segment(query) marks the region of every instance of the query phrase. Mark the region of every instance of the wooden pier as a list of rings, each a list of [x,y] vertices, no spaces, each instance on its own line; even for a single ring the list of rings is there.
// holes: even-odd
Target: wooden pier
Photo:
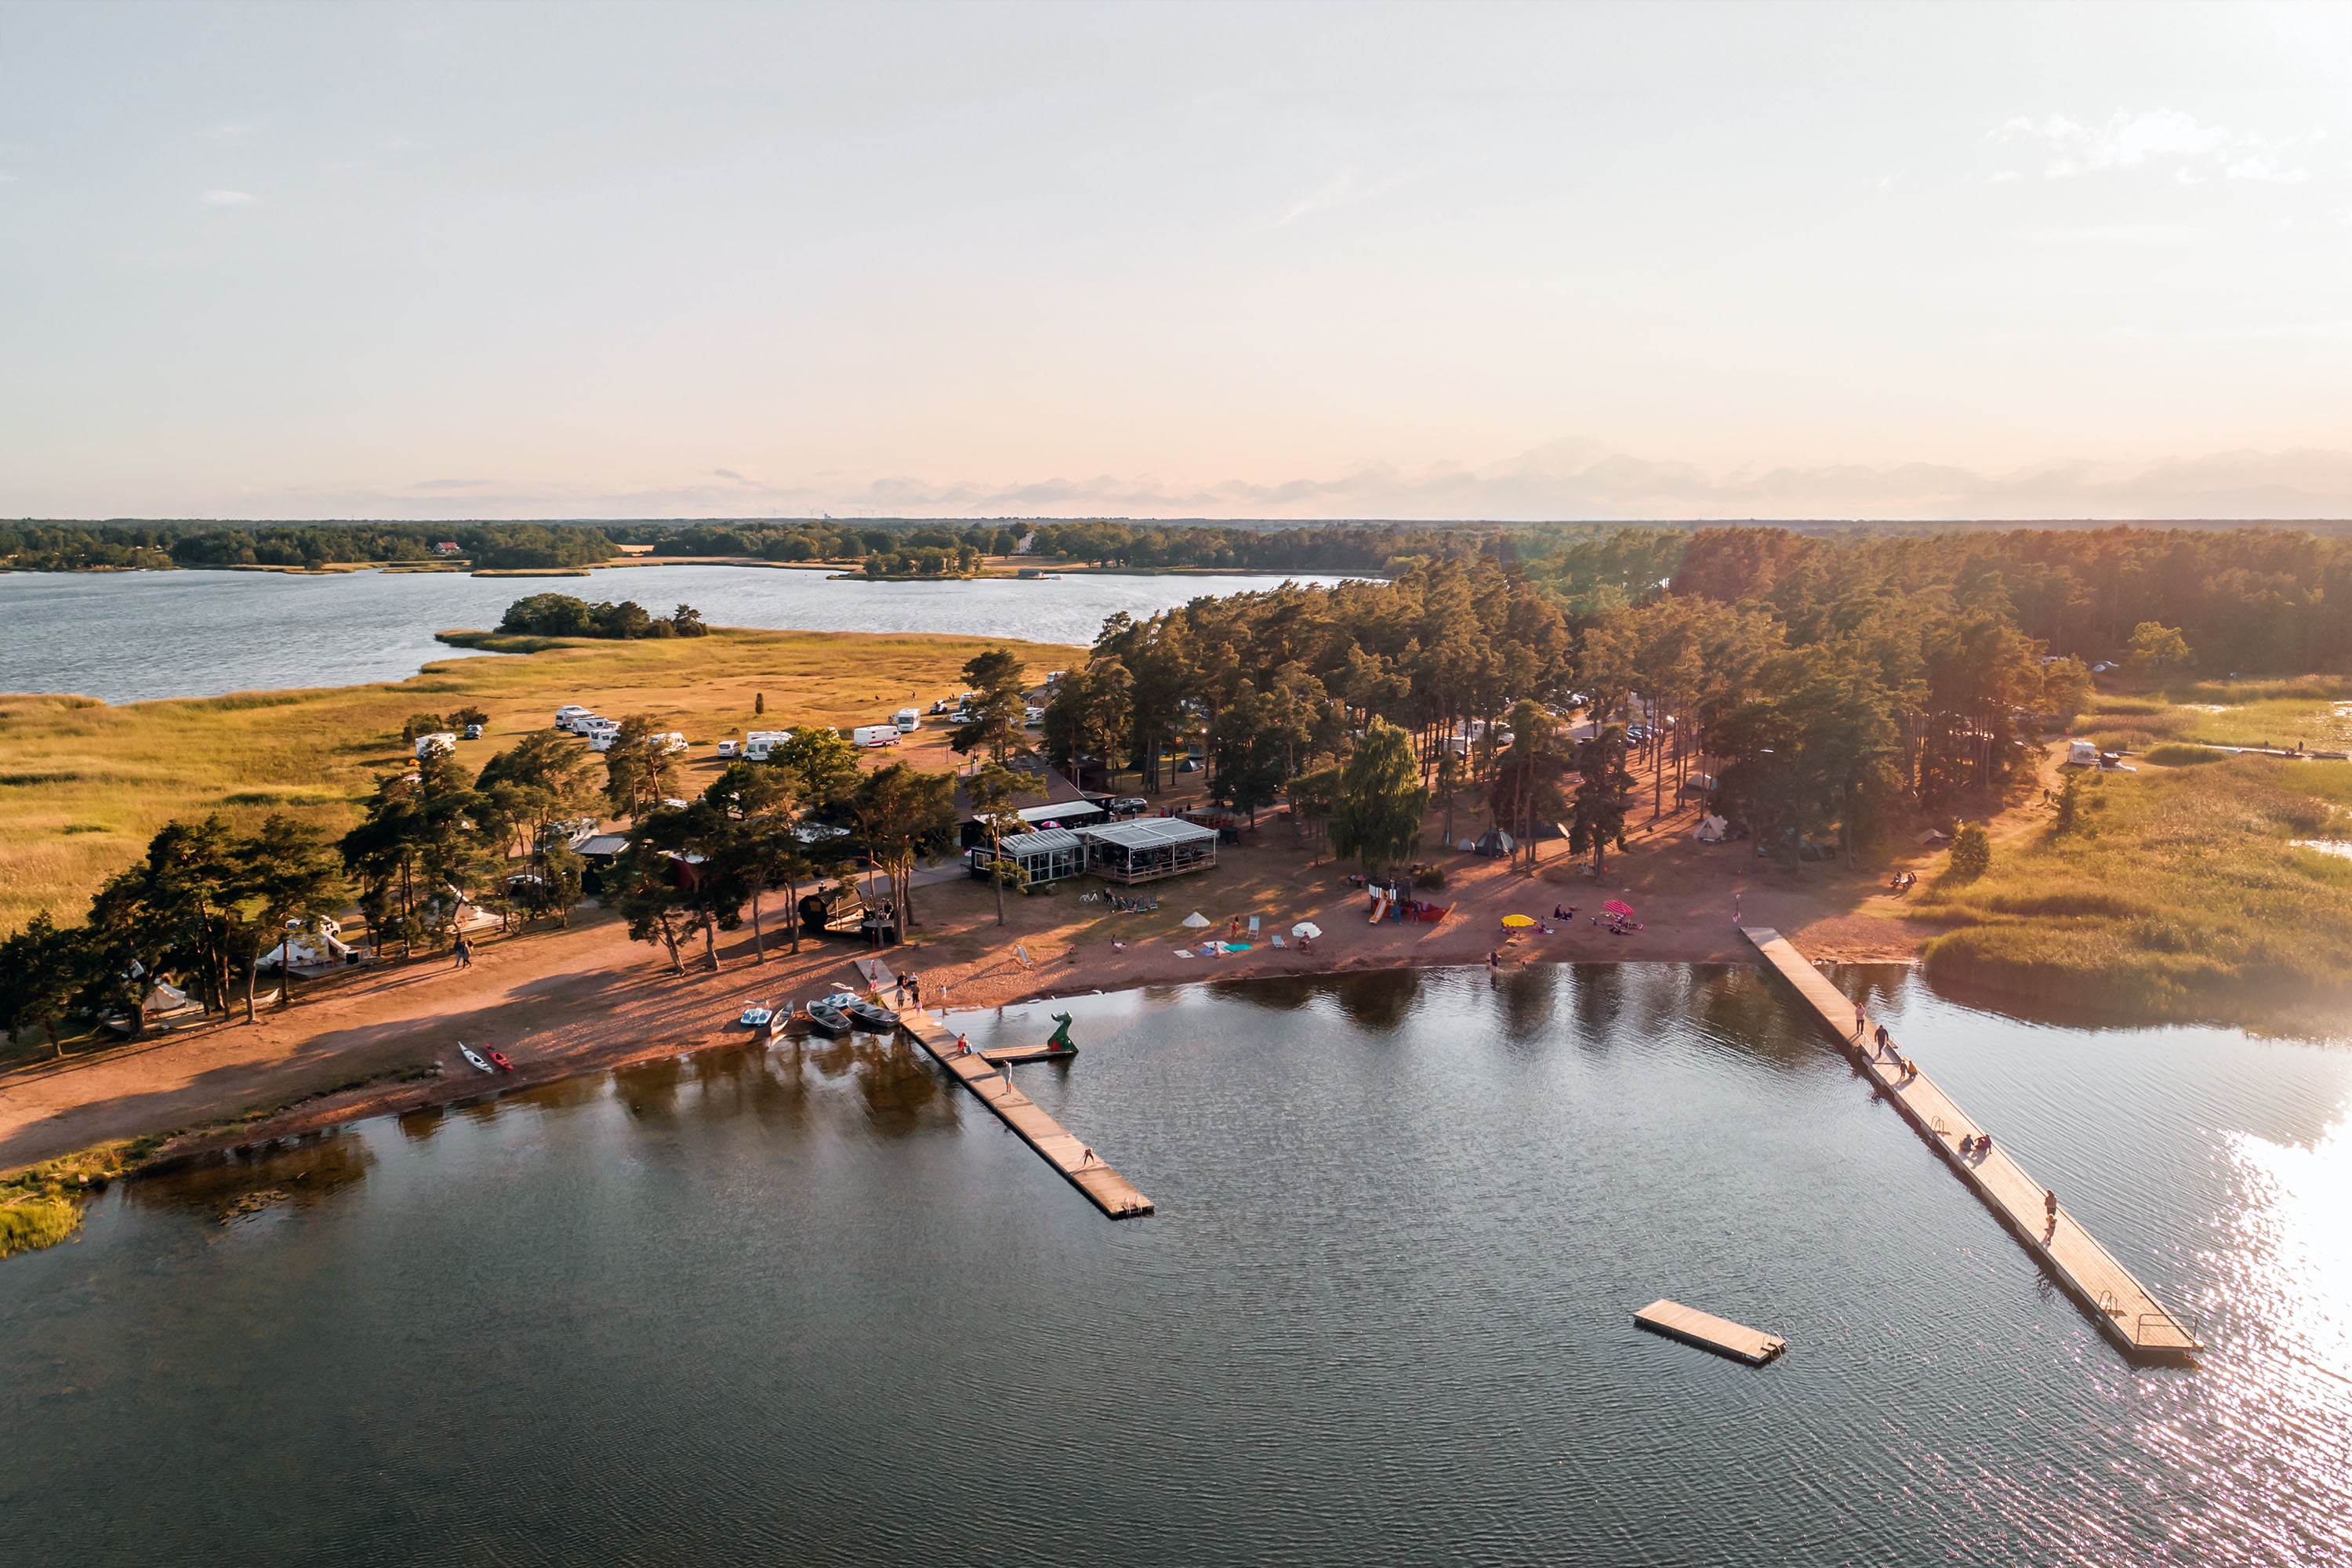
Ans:
[[[1788,1347],[1785,1340],[1663,1298],[1636,1311],[1633,1318],[1638,1326],[1754,1366],[1761,1366],[1781,1354]]]
[[[979,1053],[962,1054],[956,1049],[956,1034],[937,1018],[914,1008],[900,1012],[900,1027],[1107,1215],[1114,1220],[1150,1215],[1155,1211],[1150,1200],[1013,1086],[1007,1068],[992,1065]]]
[[[1865,1016],[1855,1028],[1855,1005],[1775,930],[1741,927],[1768,966],[1786,980],[1876,1087],[2127,1357],[2140,1361],[2185,1362],[2203,1347],[2191,1330],[2161,1305],[2143,1285],[2061,1206],[2053,1219],[2045,1217],[2044,1187],[2025,1171],[1997,1135],[1990,1153],[1960,1152],[1961,1141],[1981,1137],[1983,1131],[1924,1072],[1906,1078],[1899,1059],[1875,1053],[1872,1041],[1875,1023]]]

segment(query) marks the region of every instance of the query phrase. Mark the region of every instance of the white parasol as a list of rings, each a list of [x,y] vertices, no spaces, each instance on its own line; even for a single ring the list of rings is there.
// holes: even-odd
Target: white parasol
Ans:
[[[1181,923],[1184,927],[1195,929],[1206,928],[1213,923],[1196,910],[1185,918]]]
[[[1294,925],[1290,930],[1293,936],[1308,939],[1320,938],[1323,933],[1319,926],[1311,921],[1302,921]]]

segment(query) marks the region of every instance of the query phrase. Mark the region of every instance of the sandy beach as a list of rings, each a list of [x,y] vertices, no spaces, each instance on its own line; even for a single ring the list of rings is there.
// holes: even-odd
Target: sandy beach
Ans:
[[[1554,841],[1534,878],[1498,860],[1440,852],[1448,886],[1426,897],[1454,906],[1439,923],[1367,922],[1368,900],[1341,866],[1294,843],[1286,819],[1270,816],[1212,871],[1154,884],[1158,911],[1123,915],[1068,887],[1053,896],[1007,896],[1001,927],[990,888],[958,877],[918,887],[913,940],[881,955],[895,972],[919,973],[929,1007],[984,1008],[1040,997],[1214,979],[1476,963],[1499,949],[1503,963],[1752,962],[1732,919],[1777,925],[1818,960],[1908,961],[1933,929],[1905,921],[1880,872],[1768,867],[1748,845],[1696,846],[1687,810],[1644,825],[1600,881]],[[790,953],[785,901],[772,897],[766,912],[768,959],[755,963],[751,929],[721,934],[712,973],[698,938],[685,952],[687,973],[673,975],[659,948],[629,941],[615,917],[583,908],[568,930],[546,927],[479,941],[472,967],[457,969],[447,954],[383,962],[299,990],[295,1005],[58,1061],[29,1064],[0,1077],[0,1170],[12,1170],[105,1142],[184,1129],[166,1156],[281,1135],[742,1040],[737,1019],[748,1001],[783,1005],[859,984],[856,943],[809,939]],[[1262,933],[1248,952],[1212,957],[1193,938],[1224,937],[1255,914]],[[518,1070],[485,1079],[458,1055],[458,1042],[504,1051]],[[1633,905],[1643,929],[1619,936],[1592,919],[1605,899]],[[1552,927],[1513,933],[1500,924],[1507,913],[1534,915]],[[1286,933],[1307,920],[1325,933],[1304,951]],[[1213,923],[1204,931],[1180,923],[1196,910]]]

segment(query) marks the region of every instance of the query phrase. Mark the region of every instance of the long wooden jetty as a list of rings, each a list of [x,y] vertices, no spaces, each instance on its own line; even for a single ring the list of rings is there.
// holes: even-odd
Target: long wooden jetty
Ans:
[[[1982,1138],[1984,1131],[1923,1071],[1906,1076],[1900,1056],[1878,1054],[1872,1043],[1875,1022],[1864,1015],[1856,1027],[1856,1006],[1774,929],[1740,927],[1770,969],[1790,984],[1822,1025],[1837,1037],[1862,1071],[2129,1359],[2180,1363],[2204,1348],[2189,1327],[2161,1305],[2137,1279],[2063,1208],[2047,1217],[2043,1186],[2027,1173],[1998,1137],[1990,1152],[1961,1153],[1960,1143]]]
[[[914,1008],[899,1013],[900,1027],[1109,1218],[1116,1220],[1153,1214],[1155,1207],[1150,1199],[1013,1085],[1009,1068],[992,1065],[978,1053],[958,1052],[955,1033],[935,1017]]]
[[[1786,1340],[1662,1298],[1634,1313],[1637,1326],[1755,1366],[1764,1365],[1786,1351]]]

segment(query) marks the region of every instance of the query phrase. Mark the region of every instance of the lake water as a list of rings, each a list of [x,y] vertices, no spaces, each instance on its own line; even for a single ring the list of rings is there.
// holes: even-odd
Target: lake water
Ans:
[[[129,1185],[98,1203],[82,1241],[0,1265],[0,1394],[13,1437],[0,1495],[10,1562],[1423,1563],[2325,1563],[2352,1559],[2352,1053],[2194,1028],[2098,1033],[2037,1027],[1956,1007],[1895,971],[1857,972],[1906,1046],[2170,1304],[2200,1314],[2211,1351],[2200,1371],[2130,1369],[1914,1135],[1751,970],[1627,965],[1243,983],[1076,999],[1076,1064],[1022,1069],[1025,1088],[1157,1200],[1159,1215],[1113,1226],[908,1047],[851,1043],[710,1053],[335,1134],[271,1157]],[[1634,1331],[1629,1314],[1663,1294],[1787,1335],[1789,1355],[1756,1371]],[[1041,1038],[1049,1008],[957,1017],[981,1043]],[[254,1190],[286,1196],[224,1220]]]
[[[931,632],[1090,645],[1109,616],[1123,611],[1141,618],[1202,596],[1270,589],[1280,577],[1079,574],[1051,581],[836,582],[821,572],[701,565],[609,569],[573,578],[478,578],[467,574],[365,572],[322,576],[217,571],[104,574],[0,574],[0,692],[80,693],[111,702],[403,679],[429,661],[468,655],[433,641],[438,630],[495,627],[508,604],[529,594],[557,591],[594,601],[635,599],[658,616],[691,603],[710,625],[828,631]],[[1332,583],[1340,577],[1299,575],[1299,583]]]

